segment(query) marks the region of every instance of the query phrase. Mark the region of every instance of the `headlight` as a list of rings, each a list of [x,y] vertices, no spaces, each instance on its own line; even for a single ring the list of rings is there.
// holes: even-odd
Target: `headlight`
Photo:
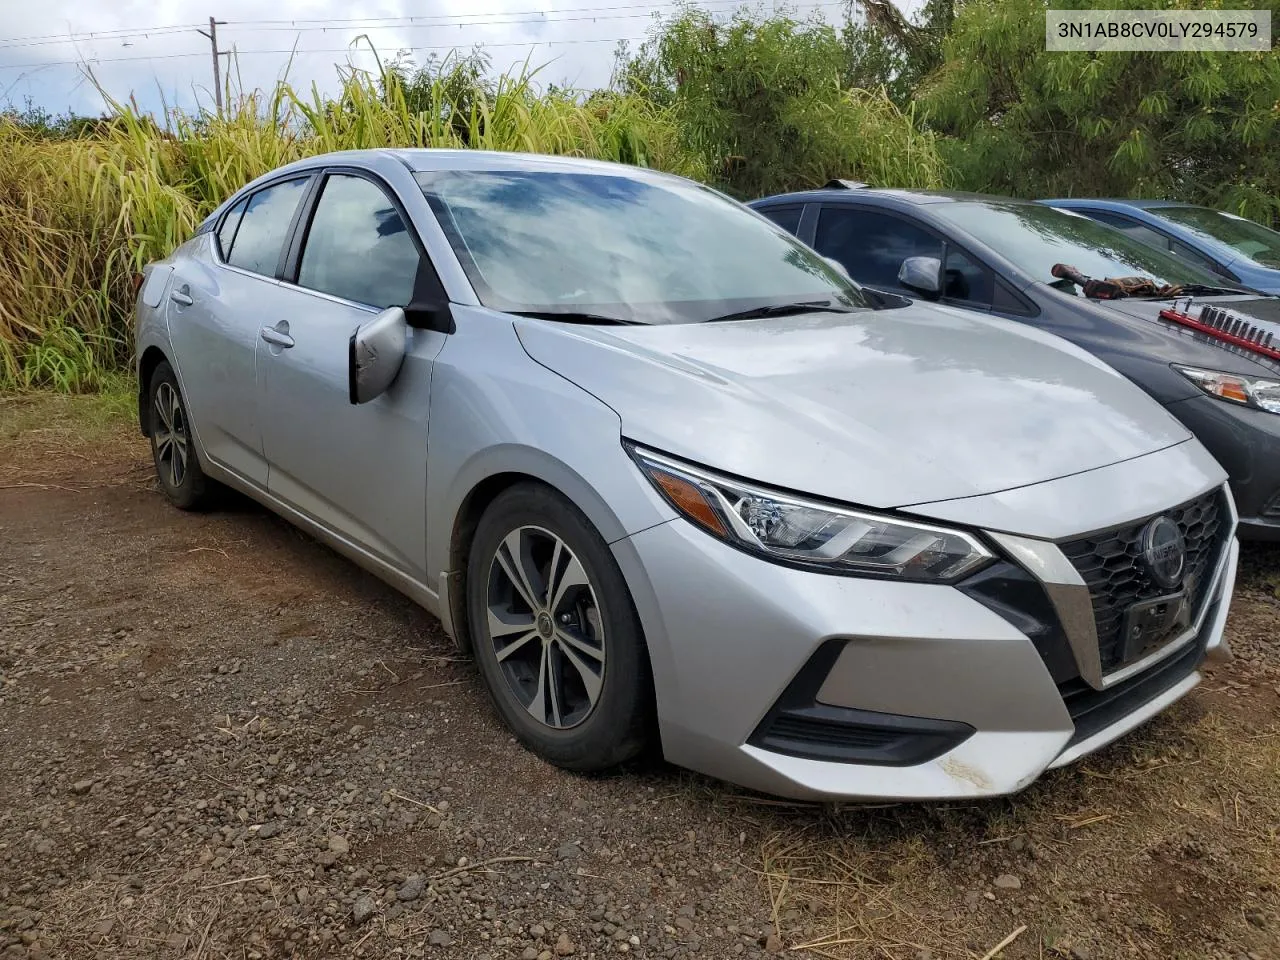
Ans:
[[[820,569],[826,572],[867,575],[926,582],[951,582],[990,562],[994,555],[970,534],[896,518],[839,507],[778,492],[697,468],[629,444],[628,450],[654,486],[678,512],[710,534],[741,549],[775,561]]]
[[[1173,368],[1207,393],[1218,398],[1243,405],[1254,407],[1274,413],[1280,413],[1280,381],[1262,378],[1251,378],[1223,372],[1183,366],[1174,363]]]

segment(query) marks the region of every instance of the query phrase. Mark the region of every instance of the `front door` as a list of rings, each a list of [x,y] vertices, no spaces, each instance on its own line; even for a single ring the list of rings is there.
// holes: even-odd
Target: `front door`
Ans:
[[[425,515],[427,431],[432,363],[446,340],[441,333],[411,328],[406,358],[395,383],[379,398],[356,407],[349,401],[348,348],[352,331],[388,306],[410,304],[422,259],[405,217],[381,185],[354,174],[332,173],[325,178],[301,249],[295,285],[285,284],[291,307],[262,327],[260,410],[270,493],[344,539],[419,580],[425,576]]]

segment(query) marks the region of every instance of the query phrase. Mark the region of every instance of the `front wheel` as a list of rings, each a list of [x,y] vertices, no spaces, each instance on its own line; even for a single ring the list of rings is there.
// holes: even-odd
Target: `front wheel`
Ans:
[[[577,507],[547,487],[523,483],[504,492],[488,507],[475,532],[467,570],[468,615],[476,660],[499,713],[523,744],[554,764],[571,770],[592,771],[610,768],[640,753],[649,737],[653,683],[641,629],[624,580],[606,544]]]

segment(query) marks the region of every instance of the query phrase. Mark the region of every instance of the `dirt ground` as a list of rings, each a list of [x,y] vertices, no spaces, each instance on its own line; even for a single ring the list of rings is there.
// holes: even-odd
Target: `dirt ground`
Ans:
[[[0,958],[289,957],[589,958],[628,953],[643,957],[719,958],[770,953],[847,958],[1280,958],[1280,552],[1249,548],[1228,631],[1237,656],[1170,713],[1081,764],[1048,774],[1019,797],[986,803],[835,808],[779,803],[651,761],[605,778],[564,774],[523,751],[497,723],[478,680],[428,615],[336,555],[243,499],[214,514],[185,515],[167,506],[153,485],[147,447],[129,424],[127,400],[0,397]]]

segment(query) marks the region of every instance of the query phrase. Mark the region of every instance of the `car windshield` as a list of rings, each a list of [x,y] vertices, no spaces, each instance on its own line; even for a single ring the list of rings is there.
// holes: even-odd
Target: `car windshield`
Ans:
[[[1269,267],[1280,268],[1280,234],[1252,221],[1232,214],[1203,207],[1190,206],[1152,207],[1151,213],[1180,225],[1200,235],[1227,245],[1251,260]]]
[[[618,175],[563,171],[425,171],[416,177],[482,303],[493,309],[649,324],[693,323],[795,303],[810,303],[844,309],[869,306],[863,291],[828,262],[765,219],[706,188],[679,179],[645,171]]]
[[[1157,286],[1198,284],[1221,287],[1223,280],[1202,268],[1153,249],[1115,229],[1079,215],[1040,204],[991,201],[966,201],[933,205],[932,210],[996,251],[1029,275],[1044,282],[1076,289],[1066,281],[1055,281],[1051,269],[1058,263],[1070,265],[1087,277],[1097,279],[1131,277],[1150,278]]]

